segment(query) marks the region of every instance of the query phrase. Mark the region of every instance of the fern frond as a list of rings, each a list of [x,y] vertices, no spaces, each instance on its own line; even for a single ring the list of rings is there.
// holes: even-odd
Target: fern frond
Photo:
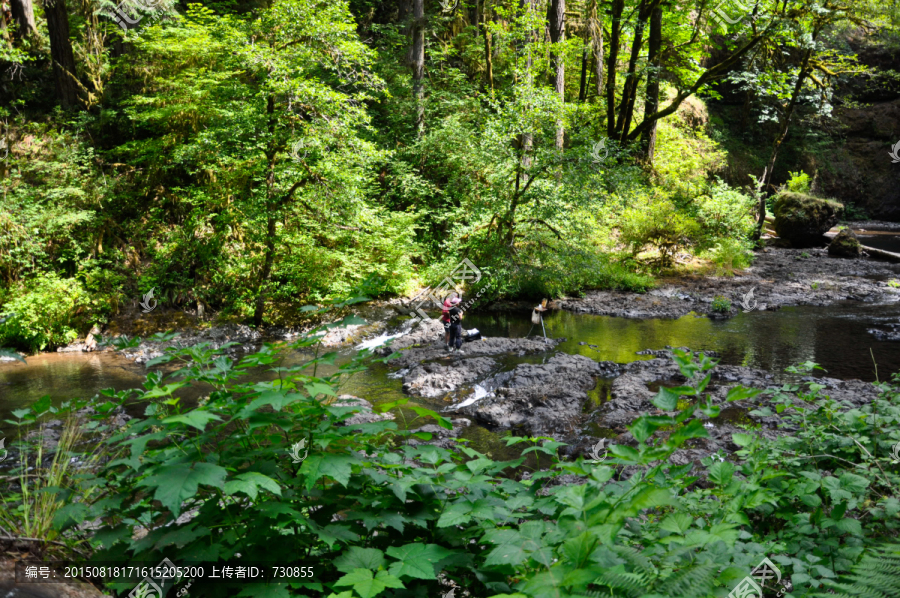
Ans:
[[[819,598],[895,598],[900,596],[900,545],[894,544],[872,548],[865,553],[860,561],[853,569],[851,573],[841,577],[840,581],[826,583],[832,592],[815,595]]]
[[[644,576],[638,573],[631,573],[609,570],[602,573],[598,578],[593,581],[593,585],[600,585],[605,586],[614,590],[624,590],[628,596],[633,596],[643,595],[648,585],[648,579]],[[616,595],[626,595],[617,592]]]
[[[714,593],[716,579],[719,567],[712,564],[701,564],[678,571],[653,589],[657,593],[670,596],[706,596]]]
[[[650,559],[641,552],[634,548],[626,546],[616,546],[612,549],[619,557],[625,560],[626,564],[650,580],[655,579],[658,575],[656,568]]]

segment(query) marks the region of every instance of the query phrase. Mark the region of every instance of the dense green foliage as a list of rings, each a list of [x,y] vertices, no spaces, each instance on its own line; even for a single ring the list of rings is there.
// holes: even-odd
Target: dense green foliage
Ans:
[[[357,598],[445,593],[451,581],[476,596],[667,596],[722,597],[768,554],[794,588],[786,596],[826,596],[829,587],[861,587],[860,572],[876,570],[889,577],[896,573],[896,542],[900,509],[896,493],[900,477],[889,452],[900,439],[900,385],[880,384],[881,398],[861,409],[835,403],[814,383],[782,386],[772,396],[784,433],[773,440],[753,429],[734,435],[735,461],[714,454],[699,464],[673,465],[670,460],[676,450],[708,435],[704,423],[722,410],[704,395],[715,361],[679,352],[674,357],[689,384],[661,389],[653,401],[662,414],[641,416],[628,429],[635,443],[612,445],[604,462],[558,461],[559,442],[508,435],[506,443],[527,445],[520,458],[500,463],[462,444],[450,450],[424,444],[432,434],[399,429],[394,421],[343,425],[358,408],[332,405],[337,379],[361,368],[360,356],[330,376],[318,377],[308,368],[334,362],[336,353],[321,354],[293,367],[281,366],[282,351],[315,345],[313,334],[287,347],[268,346],[236,363],[205,346],[170,350],[155,362],[179,366],[169,374],[150,373],[144,387],[53,408],[48,399],[14,413],[23,432],[44,419],[78,411],[102,441],[88,451],[71,443],[65,455],[101,465],[72,471],[39,494],[59,500],[51,521],[55,536],[71,547],[92,545],[99,560],[215,560],[232,558],[314,564],[316,580],[268,587],[267,594]],[[2,496],[9,514],[4,524],[18,531],[36,498],[21,494]],[[146,415],[112,430],[105,418],[131,399],[147,403]],[[172,396],[177,389],[202,383],[214,388],[193,407]],[[259,595],[259,587],[198,586],[201,595]],[[262,366],[273,372],[270,382],[241,382],[251,369]],[[736,386],[728,392],[728,401],[752,398],[762,392]],[[289,449],[300,440],[310,449],[300,464],[291,458]],[[523,478],[527,462],[550,465]],[[451,425],[435,413],[415,407],[416,414]],[[87,520],[100,526],[89,532],[76,525]],[[21,478],[24,489],[43,482]],[[855,577],[837,582],[857,566]]]
[[[124,32],[110,18],[110,2],[68,3],[68,32],[38,4],[33,31],[11,22],[0,45],[4,128],[0,182],[0,313],[16,315],[0,325],[0,341],[33,351],[58,345],[135,309],[139,297],[153,289],[162,306],[262,324],[294,323],[303,318],[297,307],[338,297],[362,285],[373,295],[403,294],[444,279],[463,256],[498,276],[487,301],[502,296],[557,296],[597,288],[647,289],[680,251],[706,257],[727,272],[748,265],[756,195],[721,182],[730,156],[720,142],[733,140],[721,118],[709,118],[706,102],[734,92],[746,95],[746,118],[774,123],[774,162],[780,145],[778,129],[794,116],[828,118],[835,90],[863,70],[846,44],[855,27],[865,25],[882,47],[896,45],[897,7],[873,1],[844,6],[827,0],[759,1],[753,13],[731,24],[713,16],[704,0],[677,9],[658,2],[569,2],[559,37],[547,8],[557,2],[395,0],[391,2],[282,0],[263,5],[236,2],[122,4],[141,20]],[[890,71],[878,70],[865,85],[891,87]],[[805,189],[811,175],[798,171],[789,186]],[[63,288],[70,294],[66,310],[53,299]],[[731,182],[762,171],[730,173]],[[412,18],[422,2],[425,19]],[[61,53],[71,46],[72,65]],[[413,51],[421,34],[423,54]]]

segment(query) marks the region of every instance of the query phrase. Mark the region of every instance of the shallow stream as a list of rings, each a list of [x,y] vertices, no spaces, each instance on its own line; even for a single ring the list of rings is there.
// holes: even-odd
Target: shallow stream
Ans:
[[[820,363],[831,377],[875,381],[877,372],[882,381],[900,369],[900,342],[876,341],[866,329],[900,320],[900,303],[874,305],[849,302],[829,307],[792,307],[774,311],[742,313],[728,320],[715,320],[692,314],[673,320],[653,319],[645,320],[556,312],[547,313],[543,322],[547,336],[568,339],[557,348],[562,352],[584,355],[598,361],[627,362],[654,357],[637,355],[639,350],[686,346],[696,350],[716,351],[723,363],[765,369],[777,375],[790,365],[808,361]],[[28,358],[28,363],[0,363],[0,419],[10,419],[12,410],[26,406],[48,393],[57,404],[69,398],[91,396],[106,388],[122,389],[142,386],[146,368],[113,353],[50,353]],[[402,383],[384,364],[373,364],[370,370],[356,374],[344,382],[340,392],[359,396],[377,404],[402,398]],[[520,337],[544,334],[540,325],[532,325],[529,314],[489,313],[469,314],[465,320],[465,328],[478,328],[484,336]],[[437,410],[484,395],[486,390],[476,385],[445,397],[413,399],[415,403]],[[482,450],[493,450],[495,455],[505,452],[499,436],[474,425],[463,434]],[[508,370],[523,362],[538,362],[549,358],[550,354],[502,358],[500,370]],[[604,401],[604,386],[601,382],[592,394],[587,409]],[[209,390],[198,388],[182,395],[189,401]],[[287,366],[300,362],[309,356],[299,353],[289,356]],[[398,413],[401,426],[405,417],[411,424],[416,415],[405,410]],[[10,435],[14,431],[6,424],[0,424],[0,435]],[[348,360],[355,349],[343,349],[341,362]],[[136,404],[129,410],[139,415],[143,409]],[[256,376],[261,379],[267,376],[261,371]]]

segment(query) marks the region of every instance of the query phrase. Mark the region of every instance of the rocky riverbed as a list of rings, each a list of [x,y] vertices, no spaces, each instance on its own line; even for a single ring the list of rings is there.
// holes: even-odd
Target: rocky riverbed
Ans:
[[[660,282],[660,286],[646,294],[612,291],[589,292],[584,298],[565,299],[554,302],[553,307],[574,312],[633,318],[678,318],[692,312],[724,317],[737,314],[741,309],[776,310],[784,306],[805,305],[824,306],[847,300],[867,302],[900,300],[900,289],[889,286],[888,281],[900,277],[900,265],[863,258],[853,259],[829,257],[826,249],[786,249],[771,247],[757,252],[754,265],[732,276],[698,276]],[[712,314],[711,305],[717,295],[731,300],[732,306],[730,314]]]
[[[568,445],[561,450],[567,457],[589,456],[591,449],[603,437],[617,444],[636,444],[626,427],[643,414],[666,415],[650,403],[661,385],[673,387],[689,383],[671,358],[671,351],[654,351],[655,359],[624,364],[596,361],[580,355],[570,355],[556,351],[558,340],[527,338],[521,339],[489,338],[465,344],[463,354],[447,353],[443,343],[443,329],[437,321],[424,321],[412,333],[395,340],[391,347],[378,350],[383,355],[400,352],[387,362],[404,383],[404,391],[412,396],[437,397],[444,395],[454,404],[444,410],[449,415],[463,417],[454,421],[455,428],[468,420],[495,431],[508,429],[534,436],[550,436]],[[779,416],[750,413],[764,406],[774,411],[775,392],[786,394],[781,381],[768,372],[748,367],[717,365],[705,393],[721,410],[720,417],[704,422],[710,438],[696,440],[676,454],[673,462],[683,464],[723,451],[727,453],[737,449],[731,435],[751,427],[770,437],[786,431],[778,428]],[[824,388],[820,393],[853,406],[863,405],[878,396],[874,386],[863,381],[814,378]],[[726,402],[727,391],[738,385],[768,391],[752,399]],[[538,362],[503,367],[504,358],[530,356]],[[608,390],[596,401],[589,401],[589,394],[599,388]],[[481,391],[466,396],[467,389],[474,387]],[[698,411],[694,417],[708,419]],[[811,381],[795,377],[795,382]]]

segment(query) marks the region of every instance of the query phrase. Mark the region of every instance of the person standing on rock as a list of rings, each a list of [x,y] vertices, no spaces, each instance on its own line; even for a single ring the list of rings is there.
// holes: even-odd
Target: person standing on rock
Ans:
[[[451,322],[449,311],[450,313],[452,299],[457,298],[457,293],[453,293],[446,298],[443,305],[441,321],[444,327],[445,333],[445,344],[448,351],[450,350],[450,329],[452,321]]]
[[[448,346],[450,352],[456,351],[461,353],[462,337],[462,326],[461,322],[462,316],[462,311],[459,306],[462,300],[458,297],[454,297],[450,301],[451,306],[448,312],[450,320]]]

